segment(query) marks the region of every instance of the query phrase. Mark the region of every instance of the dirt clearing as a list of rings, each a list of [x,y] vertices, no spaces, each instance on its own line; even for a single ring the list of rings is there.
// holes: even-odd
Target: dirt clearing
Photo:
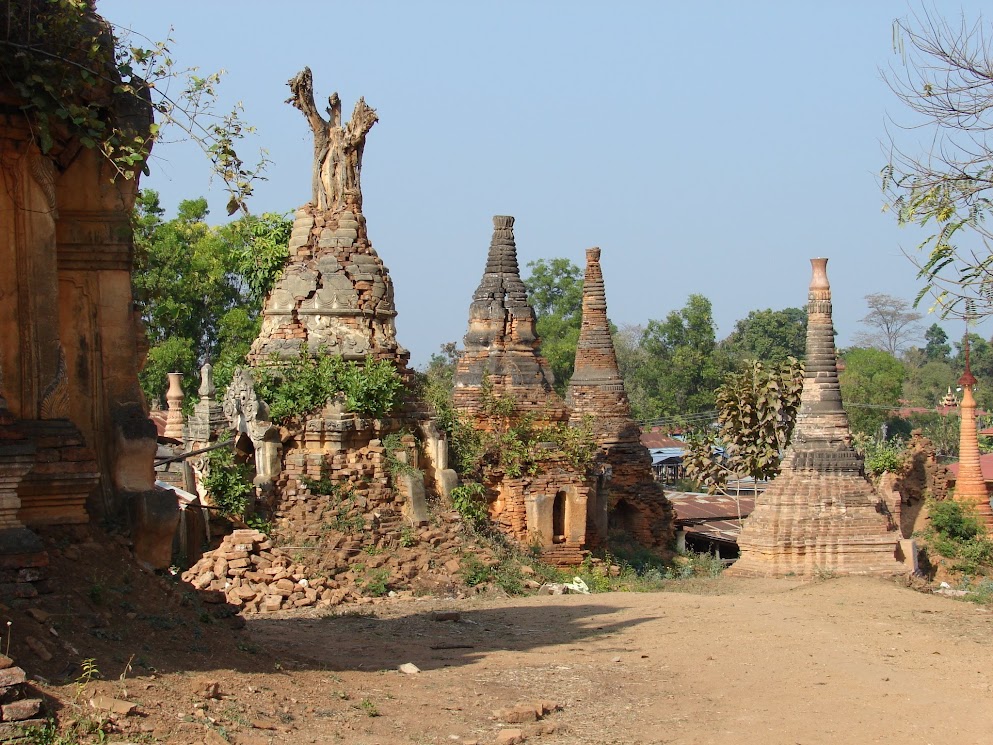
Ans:
[[[984,607],[916,592],[891,582],[848,578],[813,582],[720,579],[687,584],[684,592],[628,593],[461,600],[418,599],[355,607],[340,616],[251,616],[244,631],[223,631],[235,640],[236,660],[216,655],[174,670],[166,655],[156,673],[134,668],[123,683],[109,675],[91,689],[140,703],[124,730],[130,739],[174,743],[404,743],[495,743],[502,728],[520,729],[528,741],[546,745],[740,743],[984,743],[993,740],[993,615]],[[494,710],[544,701],[563,707],[540,721],[511,724],[494,720]],[[396,668],[411,662],[422,672],[404,675]],[[49,690],[72,700],[72,686]],[[184,660],[195,659],[187,648],[175,650]],[[458,611],[458,620],[445,620],[442,611]],[[86,708],[69,702],[62,714]]]

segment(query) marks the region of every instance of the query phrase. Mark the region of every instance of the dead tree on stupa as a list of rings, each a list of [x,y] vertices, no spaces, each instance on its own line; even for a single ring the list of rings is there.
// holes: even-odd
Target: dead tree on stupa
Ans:
[[[811,259],[813,274],[809,289],[807,340],[803,390],[792,439],[783,456],[781,472],[756,499],[755,508],[745,522],[738,543],[742,555],[728,571],[738,576],[813,576],[820,572],[870,575],[892,575],[905,571],[895,556],[900,535],[883,502],[866,477],[862,457],[852,448],[848,417],[842,405],[835,348],[830,285],[826,273],[827,259]]]
[[[344,207],[346,194],[357,196],[357,205],[361,209],[361,190],[360,175],[366,136],[378,119],[376,112],[361,97],[356,104],[350,121],[343,126],[341,120],[341,103],[337,92],[330,94],[326,111],[330,120],[325,120],[320,114],[314,101],[312,73],[309,67],[305,68],[287,83],[293,95],[286,101],[302,112],[307,119],[314,136],[314,158],[312,178],[312,197],[315,208],[334,212]]]

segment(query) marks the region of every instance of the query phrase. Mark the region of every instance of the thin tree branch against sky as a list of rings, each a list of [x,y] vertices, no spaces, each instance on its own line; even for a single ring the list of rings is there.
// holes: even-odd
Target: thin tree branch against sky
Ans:
[[[463,337],[472,292],[483,270],[492,214],[515,214],[521,266],[540,258],[565,257],[578,264],[589,246],[599,245],[612,321],[620,326],[664,318],[696,292],[710,298],[721,338],[752,310],[803,306],[812,256],[830,256],[839,346],[851,344],[871,292],[913,299],[919,288],[915,267],[902,255],[921,242],[921,230],[899,227],[884,206],[877,174],[886,162],[886,123],[900,108],[879,71],[901,62],[892,49],[892,22],[913,10],[905,1],[821,3],[616,3],[453,2],[285,3],[279,6],[260,0],[174,0],[168,3],[98,0],[98,9],[110,22],[160,40],[174,27],[173,55],[183,64],[227,70],[221,95],[242,103],[273,163],[249,206],[254,212],[294,210],[310,198],[311,133],[286,100],[286,81],[307,64],[313,69],[317,100],[337,90],[347,111],[363,95],[381,119],[368,138],[363,165],[364,208],[372,241],[396,282],[398,337],[420,365],[444,342]],[[143,186],[159,190],[170,213],[183,198],[208,195],[216,221],[224,219],[225,196],[193,148],[167,143],[156,148]],[[935,3],[937,12],[978,18],[982,2]],[[916,134],[900,131],[911,150]]]

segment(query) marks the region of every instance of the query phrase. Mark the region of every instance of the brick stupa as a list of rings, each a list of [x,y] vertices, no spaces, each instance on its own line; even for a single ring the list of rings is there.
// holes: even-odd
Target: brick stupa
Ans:
[[[989,532],[993,530],[993,512],[990,505],[989,491],[981,470],[976,419],[976,404],[972,390],[977,381],[971,372],[968,335],[965,340],[965,370],[958,382],[962,389],[962,398],[960,406],[961,425],[960,429],[959,466],[953,496],[954,500],[970,507]]]
[[[307,68],[289,83],[294,95],[289,101],[304,113],[313,131],[315,143],[312,201],[296,211],[285,270],[264,303],[262,328],[248,355],[250,364],[265,363],[270,356],[285,358],[297,355],[304,344],[312,355],[319,349],[352,361],[370,357],[393,360],[403,370],[410,354],[396,342],[394,288],[387,269],[370,242],[362,209],[360,173],[366,135],[378,119],[377,113],[360,98],[348,123],[341,124],[341,104],[336,93],[329,98],[330,121],[320,116],[313,99],[311,72]]]
[[[742,555],[728,571],[738,576],[811,576],[823,571],[844,574],[871,575],[895,575],[904,570],[895,557],[899,535],[864,472],[863,459],[851,448],[848,418],[842,406],[837,370],[830,286],[826,271],[827,259],[812,259],[813,275],[809,289],[808,322],[804,384],[792,440],[784,455],[780,473],[756,499],[755,508],[745,523],[738,542]]]
[[[596,533],[588,537],[589,542],[602,542],[610,529],[624,530],[643,546],[655,548],[669,548],[673,542],[672,507],[652,473],[651,456],[640,440],[640,430],[631,417],[630,406],[619,370],[609,326],[604,284],[600,263],[600,248],[586,250],[586,268],[583,288],[582,321],[576,354],[574,372],[568,387],[566,400],[571,412],[571,423],[578,424],[589,418],[592,423],[595,437],[609,469],[605,469],[595,503],[590,510],[590,522]]]
[[[528,301],[527,292],[520,275],[513,229],[514,217],[496,216],[484,274],[470,305],[468,330],[455,372],[453,400],[455,407],[470,418],[478,429],[494,431],[506,426],[508,417],[487,413],[487,396],[513,401],[514,416],[529,417],[534,427],[566,424],[570,416],[563,400],[552,388],[553,376],[547,361],[540,356],[535,315]],[[588,474],[576,468],[563,453],[545,458],[537,473],[513,477],[495,468],[487,468],[482,476],[487,491],[488,511],[497,528],[523,544],[540,548],[543,561],[565,565],[581,562],[587,535],[587,505],[593,486]]]
[[[526,288],[520,276],[513,228],[514,218],[510,216],[493,216],[494,230],[483,276],[470,305],[468,331],[464,338],[465,352],[460,356],[454,379],[454,402],[456,407],[473,414],[479,426],[487,428],[489,419],[482,413],[484,381],[494,395],[514,398],[519,412],[531,412],[542,422],[567,422],[568,414],[564,402],[553,390],[554,376],[546,360],[540,356],[535,314],[529,303]]]

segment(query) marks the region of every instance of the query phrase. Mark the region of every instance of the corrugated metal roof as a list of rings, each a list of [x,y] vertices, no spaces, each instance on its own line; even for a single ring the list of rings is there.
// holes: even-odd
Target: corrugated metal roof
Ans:
[[[714,540],[736,543],[741,528],[739,517],[744,520],[754,508],[754,497],[750,495],[737,497],[718,494],[713,495],[681,492],[667,492],[667,496],[672,503],[676,514],[675,522],[677,526],[687,532],[703,535]]]

